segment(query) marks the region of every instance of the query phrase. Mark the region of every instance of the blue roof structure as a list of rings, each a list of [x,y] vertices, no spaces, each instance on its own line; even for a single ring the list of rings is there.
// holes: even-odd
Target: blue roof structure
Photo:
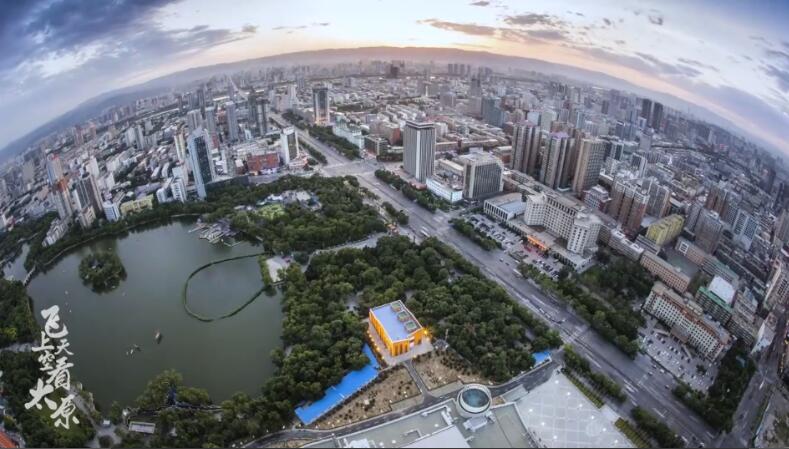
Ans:
[[[545,351],[534,353],[532,354],[535,361],[535,366],[538,366],[545,362],[546,360],[550,359],[550,351]]]
[[[295,411],[298,418],[306,425],[311,424],[341,403],[346,399],[361,389],[377,377],[380,367],[370,347],[366,343],[362,350],[370,361],[367,365],[359,370],[354,371],[347,373],[339,383],[327,389],[323,398],[305,406],[298,407]]]
[[[416,319],[400,300],[374,308],[372,312],[376,318],[384,328],[387,334],[392,341],[399,341],[407,339],[416,331],[422,327]]]

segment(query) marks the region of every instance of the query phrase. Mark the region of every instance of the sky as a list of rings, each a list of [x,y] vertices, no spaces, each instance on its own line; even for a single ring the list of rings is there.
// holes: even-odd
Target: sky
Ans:
[[[789,1],[771,0],[629,0],[506,1],[500,0],[295,0],[281,1],[259,0],[23,0],[3,2],[0,18],[0,148],[96,95],[188,68],[304,50],[374,46],[449,47],[533,58],[602,72],[648,89],[672,95],[704,108],[732,122],[789,156]]]

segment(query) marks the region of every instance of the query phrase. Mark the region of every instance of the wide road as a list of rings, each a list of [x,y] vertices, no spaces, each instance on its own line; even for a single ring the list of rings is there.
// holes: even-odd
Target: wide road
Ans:
[[[531,282],[515,272],[518,263],[501,250],[485,251],[452,228],[448,221],[458,213],[447,213],[439,210],[434,213],[429,212],[408,199],[398,191],[374,177],[374,170],[386,166],[373,160],[362,160],[350,161],[333,149],[302,131],[298,137],[326,155],[328,163],[320,169],[327,176],[355,175],[362,185],[386,201],[403,210],[409,215],[409,224],[403,227],[414,237],[419,238],[422,230],[448,244],[469,260],[477,265],[488,277],[498,283],[514,298],[553,328],[559,331],[565,343],[571,343],[579,353],[588,358],[597,370],[609,375],[621,385],[629,398],[623,405],[610,404],[623,416],[629,416],[629,410],[637,405],[656,415],[694,446],[699,442],[710,445],[715,437],[714,431],[691,410],[675,399],[671,391],[677,382],[669,372],[661,373],[648,356],[639,353],[634,361],[595,332],[565,304],[555,299]],[[272,118],[282,125],[289,126],[288,122],[278,115],[271,114]]]

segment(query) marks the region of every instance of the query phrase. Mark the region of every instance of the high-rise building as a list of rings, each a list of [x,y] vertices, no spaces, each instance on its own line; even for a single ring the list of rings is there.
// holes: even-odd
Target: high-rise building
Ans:
[[[503,188],[503,168],[500,160],[497,158],[488,154],[473,153],[459,157],[459,162],[464,165],[464,181],[463,198],[470,200],[474,200],[483,199],[497,194],[501,192]]]
[[[652,111],[650,125],[654,130],[660,130],[663,119],[663,106],[661,103],[655,102],[653,106]]]
[[[230,142],[238,142],[238,122],[236,112],[236,107],[234,102],[229,101],[225,103],[226,116],[228,129],[228,138]]]
[[[73,209],[69,195],[68,183],[65,178],[61,178],[53,185],[54,200],[60,219],[67,222],[71,220],[73,213]]]
[[[695,244],[709,253],[713,253],[717,247],[723,230],[724,225],[718,213],[705,209],[701,213],[694,229],[694,233],[696,237]]]
[[[208,137],[204,131],[200,130],[190,133],[188,139],[188,153],[195,184],[199,198],[203,199],[207,197],[206,184],[211,182],[215,176],[215,168],[210,153],[210,148],[207,142]]]
[[[186,144],[183,131],[179,129],[175,134],[173,138],[174,142],[174,146],[176,151],[176,155],[179,162],[184,162],[186,159]]]
[[[541,168],[540,181],[550,188],[557,189],[565,186],[561,185],[562,177],[568,162],[568,154],[570,142],[569,136],[565,133],[551,133],[546,148],[545,156],[542,161]]]
[[[652,112],[652,101],[648,99],[642,99],[641,111],[639,116],[645,119],[647,125],[651,124]]]
[[[662,185],[658,182],[652,182],[650,185],[648,190],[649,198],[647,209],[647,213],[652,216],[659,218],[663,217],[667,214],[670,207],[671,190],[667,187]]]
[[[752,213],[744,209],[739,209],[737,214],[732,231],[736,240],[745,245],[746,249],[750,249],[750,246],[756,235],[758,229],[759,223]]]
[[[605,148],[602,140],[598,139],[583,139],[581,143],[577,158],[576,168],[573,183],[573,190],[577,196],[581,196],[584,192],[597,184],[604,160]]]
[[[503,110],[499,106],[499,99],[494,97],[486,97],[482,99],[481,108],[483,121],[491,126],[500,127],[503,122]]]
[[[586,213],[583,207],[576,204],[573,200],[564,197],[552,191],[548,191],[527,196],[523,220],[529,226],[543,226],[551,233],[567,241],[567,248],[571,253],[582,254],[587,250],[595,247],[597,239],[602,223],[598,217],[592,214]]]
[[[328,126],[330,122],[329,101],[329,92],[328,87],[324,86],[313,87],[313,101],[314,123],[319,126]]]
[[[141,150],[147,148],[144,132],[143,125],[138,123],[135,128],[135,137],[136,149]]]
[[[95,211],[103,211],[103,201],[95,179],[92,175],[85,173],[79,178],[75,184],[75,187],[82,202],[82,206],[89,205],[93,207]]]
[[[171,192],[174,200],[184,203],[187,199],[187,192],[185,183],[182,177],[174,177],[171,186]]]
[[[681,233],[685,219],[679,215],[675,214],[663,218],[649,225],[647,230],[646,237],[657,245],[662,246],[669,242],[674,240]]]
[[[405,126],[403,138],[404,146],[404,170],[409,174],[413,176],[420,182],[424,183],[434,173],[436,138],[436,131],[434,123],[420,123],[412,121],[407,121]]]
[[[539,154],[542,134],[538,126],[531,122],[526,121],[516,124],[514,128],[513,139],[513,156],[512,169],[534,176],[537,169],[537,162]]]
[[[789,243],[789,209],[784,209],[781,213],[776,221],[775,225],[774,234],[774,240],[779,241],[784,244]]]
[[[189,129],[189,133],[196,131],[202,127],[203,121],[201,113],[199,109],[192,109],[187,114],[187,125]]]
[[[212,136],[217,135],[217,130],[215,113],[215,109],[213,106],[205,107],[205,122],[208,133]]]
[[[765,294],[764,307],[767,310],[776,310],[776,308],[786,306],[789,299],[789,270],[784,262],[779,262],[774,268],[769,282],[769,286]]]
[[[88,161],[86,165],[86,171],[94,177],[94,179],[98,179],[100,176],[100,170],[96,156],[91,156]]]
[[[200,87],[197,91],[197,101],[200,112],[202,116],[205,116],[205,109],[207,105],[206,96],[206,91],[205,86],[200,86]]]
[[[609,209],[609,214],[621,224],[625,233],[631,237],[635,236],[640,229],[641,223],[647,207],[648,199],[648,195],[640,190],[637,185],[619,180],[616,180],[612,189],[612,197]]]
[[[697,197],[690,205],[688,209],[687,216],[685,223],[685,228],[687,232],[694,233],[695,229],[702,212],[704,209],[704,204]]]
[[[258,97],[255,104],[255,119],[257,132],[262,136],[266,135],[268,132],[268,99],[264,97]]]
[[[62,165],[60,159],[58,155],[53,153],[47,154],[47,160],[46,164],[48,181],[50,185],[55,185],[63,176],[63,170]]]
[[[293,127],[284,128],[280,137],[280,158],[286,166],[288,164],[294,159],[298,157],[299,149],[297,130]]]

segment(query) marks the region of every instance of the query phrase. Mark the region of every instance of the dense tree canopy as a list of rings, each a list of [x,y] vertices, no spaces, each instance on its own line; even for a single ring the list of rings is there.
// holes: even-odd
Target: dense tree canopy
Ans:
[[[678,398],[695,411],[706,421],[718,430],[730,430],[733,416],[756,368],[754,362],[749,356],[749,349],[743,342],[738,342],[728,350],[722,359],[719,368],[718,375],[706,395],[698,391],[694,390],[684,383],[675,388],[674,393]]]
[[[47,407],[39,411],[34,407],[29,410],[25,409],[24,404],[30,400],[30,390],[35,386],[37,381],[43,374],[40,370],[40,365],[35,354],[31,352],[1,352],[0,357],[0,371],[3,371],[4,397],[8,399],[9,407],[17,422],[21,425],[22,431],[28,447],[84,447],[94,435],[94,431],[87,417],[78,410],[74,414],[79,418],[80,424],[71,424],[68,430],[55,426]],[[49,395],[52,400],[57,398],[53,395]]]
[[[31,342],[37,337],[38,327],[33,316],[30,304],[30,300],[22,283],[18,281],[9,281],[4,279],[0,279],[0,348],[19,342]]]
[[[119,257],[114,252],[108,251],[102,251],[100,252],[92,253],[87,256],[81,261],[78,269],[80,278],[85,284],[90,285],[93,291],[100,292],[104,292],[116,289],[126,277],[126,271]]]

